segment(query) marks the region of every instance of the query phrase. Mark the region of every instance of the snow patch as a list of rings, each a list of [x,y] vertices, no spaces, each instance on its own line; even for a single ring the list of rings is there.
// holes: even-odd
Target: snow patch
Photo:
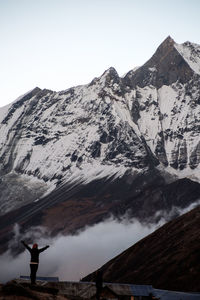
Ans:
[[[188,42],[187,42],[183,44],[176,44],[174,45],[175,47],[189,65],[194,72],[200,75],[200,46],[196,44]]]

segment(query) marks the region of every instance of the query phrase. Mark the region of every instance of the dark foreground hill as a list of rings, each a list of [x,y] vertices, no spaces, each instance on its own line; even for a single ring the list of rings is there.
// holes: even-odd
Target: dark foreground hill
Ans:
[[[173,290],[188,291],[196,292],[200,290],[200,205],[188,213],[166,224],[147,237],[143,239],[113,259],[104,265],[101,269],[104,275],[104,281],[111,282],[118,282],[140,284],[150,284],[157,288]],[[85,281],[94,280],[94,273],[93,273],[84,278]]]

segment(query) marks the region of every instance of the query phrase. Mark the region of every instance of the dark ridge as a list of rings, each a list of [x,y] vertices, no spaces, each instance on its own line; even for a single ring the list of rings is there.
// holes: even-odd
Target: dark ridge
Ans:
[[[200,270],[199,257],[200,241],[199,237],[200,233],[200,205],[188,213],[166,224],[119,255],[104,265],[101,269],[104,275],[104,281],[111,282],[120,282],[138,284],[150,284],[157,288],[171,290],[191,291],[198,292],[200,285]],[[82,279],[85,281],[90,281],[94,280],[95,272]]]

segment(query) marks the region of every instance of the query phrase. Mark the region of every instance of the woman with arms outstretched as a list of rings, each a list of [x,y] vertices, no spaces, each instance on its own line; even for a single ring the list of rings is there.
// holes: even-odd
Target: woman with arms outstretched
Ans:
[[[40,249],[38,249],[38,245],[36,243],[34,244],[33,245],[31,249],[24,241],[21,241],[21,242],[26,248],[30,253],[31,254],[30,267],[30,272],[31,284],[35,284],[36,282],[36,274],[38,269],[39,261],[39,254],[45,250],[50,246],[48,245]]]

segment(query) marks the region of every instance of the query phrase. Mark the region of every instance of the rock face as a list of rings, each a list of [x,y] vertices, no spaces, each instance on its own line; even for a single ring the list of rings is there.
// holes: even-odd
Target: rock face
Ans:
[[[179,47],[170,36],[158,47],[158,48],[154,55],[152,56],[150,60],[145,63],[141,68],[137,69],[134,73],[131,71],[124,77],[124,81],[132,88],[136,88],[138,86],[142,88],[146,86],[152,85],[158,89],[164,85],[168,86],[173,84],[178,81],[182,84],[186,83],[190,80],[193,75],[193,71],[183,55],[178,51]],[[181,46],[189,51],[192,46],[190,43],[186,43]],[[197,50],[197,54],[195,53],[199,58],[199,50]]]
[[[105,205],[104,216],[111,212],[116,214],[125,213],[127,209],[131,208],[131,215],[134,210],[138,212],[137,217],[148,215],[152,217],[151,211],[157,212],[163,204],[165,198],[159,197],[167,185],[182,178],[199,181],[200,143],[199,137],[200,129],[199,119],[200,111],[200,46],[187,42],[181,45],[175,43],[169,36],[159,47],[150,60],[137,70],[128,72],[125,77],[120,78],[115,69],[111,68],[87,85],[79,86],[58,92],[36,88],[21,97],[11,104],[0,110],[0,191],[0,215],[8,220],[13,213],[18,221],[26,219],[31,226],[29,216],[34,216],[34,220],[40,220],[37,224],[49,223],[47,219],[48,211],[42,211],[58,205],[68,199],[83,199],[82,193],[87,190],[87,200],[92,195],[94,200],[90,206]],[[198,192],[195,197],[189,196],[182,207],[186,207],[199,199]],[[94,195],[94,186],[102,191],[101,198]],[[166,206],[171,202],[170,207],[177,204],[172,195]],[[24,214],[29,208],[35,214]],[[193,182],[189,181],[190,189],[194,187]],[[124,193],[113,193],[120,190]],[[196,192],[200,187],[196,184]],[[9,226],[5,219],[4,225]],[[65,226],[64,231],[69,231]],[[129,190],[129,196],[125,193]],[[98,221],[95,217],[93,222]]]
[[[125,251],[110,261],[101,268],[105,282],[120,282],[136,284],[151,284],[156,288],[178,291],[177,290],[198,292],[200,285],[200,278],[198,275],[200,271],[199,258],[199,251],[200,243],[199,239],[200,207],[198,207],[186,214],[166,224],[147,237]],[[93,281],[95,277],[95,273],[93,273],[82,280],[89,281]]]

